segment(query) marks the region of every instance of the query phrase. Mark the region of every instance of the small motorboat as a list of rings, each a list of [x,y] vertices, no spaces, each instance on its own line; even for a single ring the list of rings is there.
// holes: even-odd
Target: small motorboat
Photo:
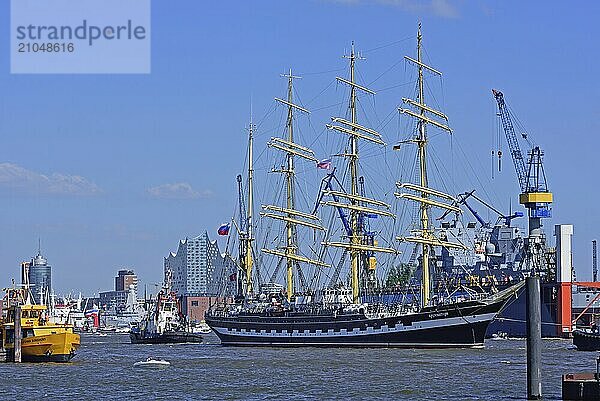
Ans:
[[[169,362],[162,359],[158,360],[148,357],[145,361],[141,361],[135,362],[133,366],[136,367],[166,367],[170,366],[170,362]]]
[[[508,335],[506,332],[502,332],[500,331],[496,333],[493,333],[491,339],[492,340],[504,340],[508,339]]]

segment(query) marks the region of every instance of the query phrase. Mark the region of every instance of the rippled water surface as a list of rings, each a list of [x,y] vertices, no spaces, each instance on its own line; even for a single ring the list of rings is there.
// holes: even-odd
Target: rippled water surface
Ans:
[[[429,399],[444,400],[516,400],[526,398],[526,344],[524,340],[487,341],[483,349],[432,350],[316,348],[239,348],[221,347],[213,334],[206,335],[206,344],[159,345],[131,345],[127,335],[114,334],[108,336],[82,335],[82,347],[71,364],[0,364],[0,400],[7,400],[242,400],[331,400],[336,399],[353,400],[376,399],[417,400]],[[560,399],[562,373],[595,370],[596,353],[574,351],[569,340],[544,340],[543,391],[546,399]],[[133,364],[150,356],[169,360],[172,366],[162,369],[134,368]]]

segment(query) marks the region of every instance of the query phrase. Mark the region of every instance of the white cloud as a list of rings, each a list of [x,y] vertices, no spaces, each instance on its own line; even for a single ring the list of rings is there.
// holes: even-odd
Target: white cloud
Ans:
[[[380,4],[397,7],[409,12],[420,14],[425,13],[431,14],[445,18],[455,18],[459,17],[458,9],[448,0],[326,0],[333,2],[350,5],[363,4]]]
[[[432,12],[436,15],[441,17],[450,18],[455,18],[459,17],[459,12],[449,1],[445,0],[432,0],[430,7]]]
[[[150,196],[161,199],[193,199],[206,198],[212,196],[212,191],[208,190],[197,191],[193,189],[189,183],[182,182],[182,183],[165,184],[149,188],[147,191]]]
[[[65,195],[86,196],[100,194],[102,191],[97,185],[83,177],[76,175],[70,175],[58,173],[54,173],[47,175],[32,171],[20,166],[9,163],[0,163],[0,189],[3,189],[25,194],[50,195]]]

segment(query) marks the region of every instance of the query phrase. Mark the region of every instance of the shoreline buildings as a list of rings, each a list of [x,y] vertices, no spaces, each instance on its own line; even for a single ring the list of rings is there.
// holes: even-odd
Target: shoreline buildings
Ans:
[[[115,278],[115,291],[128,291],[131,285],[133,285],[137,295],[138,289],[138,278],[134,271],[129,269],[122,269],[117,272],[117,276]]]
[[[47,259],[41,255],[41,250],[38,248],[38,254],[28,262],[24,262],[23,265],[27,264],[29,268],[28,271],[28,280],[31,287],[31,293],[35,304],[48,304],[50,295],[52,291],[51,279],[52,273],[52,267],[47,263]],[[22,265],[22,275],[24,274],[25,270]],[[22,280],[23,284],[26,280]]]
[[[221,254],[216,240],[211,241],[206,231],[202,234],[193,238],[187,238],[180,240],[176,253],[171,252],[164,259],[164,271],[165,279],[170,276],[172,289],[179,297],[182,308],[182,313],[192,320],[200,321],[204,319],[204,314],[211,304],[220,300],[221,288],[228,270],[225,257]]]
[[[101,310],[114,312],[118,314],[123,312],[125,310],[130,289],[133,285],[135,297],[137,300],[138,278],[134,271],[130,269],[122,269],[117,272],[117,276],[115,278],[115,287],[113,291],[105,291],[99,293],[99,299]]]

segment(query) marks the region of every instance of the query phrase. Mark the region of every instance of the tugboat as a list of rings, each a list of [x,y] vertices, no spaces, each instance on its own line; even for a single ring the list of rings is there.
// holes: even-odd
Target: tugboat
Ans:
[[[163,288],[159,291],[156,301],[149,309],[139,326],[131,329],[130,338],[132,344],[202,343],[203,338],[200,334],[194,333],[190,330],[187,320],[180,310],[179,303],[175,293],[171,291],[170,280],[171,271],[167,271]]]
[[[598,327],[597,323],[593,323],[590,328],[579,328],[575,329],[572,333],[573,337],[573,343],[577,348],[577,350],[584,351],[600,351],[600,331]]]
[[[47,305],[38,305],[31,302],[28,279],[27,265],[22,266],[25,270],[23,275],[25,283],[22,288],[5,289],[6,295],[3,301],[6,308],[1,319],[2,337],[2,347],[7,351],[9,360],[14,360],[15,319],[15,308],[20,306],[21,312],[20,325],[22,330],[21,351],[21,361],[26,362],[69,362],[75,355],[75,351],[80,347],[80,334],[74,333],[72,324],[54,323],[49,317]]]
[[[237,302],[213,305],[204,318],[224,346],[367,346],[427,348],[474,347],[483,346],[486,329],[501,309],[522,290],[523,281],[498,292],[473,291],[463,286],[455,288],[435,283],[431,276],[436,264],[432,257],[434,248],[465,250],[467,246],[437,234],[433,228],[433,209],[461,213],[457,198],[430,186],[427,164],[429,127],[451,133],[446,114],[432,108],[425,100],[424,72],[441,75],[439,71],[425,64],[422,58],[420,25],[417,37],[417,59],[405,57],[418,68],[417,100],[402,98],[406,106],[399,111],[416,120],[410,138],[394,146],[395,151],[416,144],[416,173],[395,182],[397,198],[412,202],[415,221],[402,229],[388,220],[402,217],[402,210],[371,196],[361,172],[359,143],[367,149],[370,159],[386,146],[381,133],[358,122],[358,92],[373,96],[375,92],[356,82],[355,61],[362,59],[352,46],[350,55],[344,56],[350,61],[349,78],[336,77],[337,81],[349,87],[350,96],[347,117],[332,117],[327,130],[348,136],[330,154],[346,159],[338,179],[332,159],[318,160],[314,151],[295,141],[295,112],[310,113],[301,105],[294,103],[293,73],[284,75],[288,80],[287,100],[274,98],[287,108],[286,136],[272,138],[267,146],[284,152],[283,161],[271,170],[284,176],[283,185],[276,188],[277,204],[262,205],[261,222],[270,221],[275,227],[265,229],[276,237],[263,242],[272,245],[259,250],[276,260],[269,284],[262,281],[258,269],[265,275],[265,261],[253,269],[256,239],[253,235],[252,143],[253,125],[249,128],[248,207],[239,230],[240,246],[238,283]],[[412,243],[419,252],[421,276],[402,301],[390,303],[369,299],[378,282],[377,263],[398,266],[399,244]],[[296,163],[316,163],[316,168],[330,171],[322,181],[314,210],[299,210],[307,201],[301,202],[296,198],[307,191],[297,183]],[[284,276],[286,286],[277,291],[273,282],[279,274]],[[244,208],[240,200],[240,217]],[[330,222],[326,229],[321,222]]]

